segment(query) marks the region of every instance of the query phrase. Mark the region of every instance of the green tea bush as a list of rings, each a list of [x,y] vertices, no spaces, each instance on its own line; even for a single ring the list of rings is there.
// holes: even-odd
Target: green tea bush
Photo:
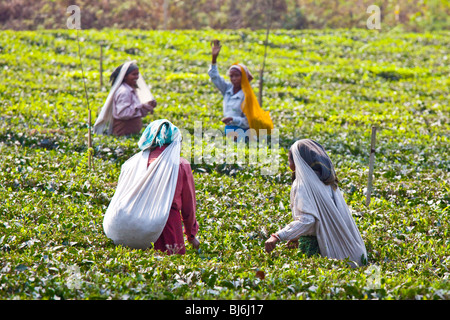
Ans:
[[[138,137],[93,136],[94,167],[89,171],[87,161],[87,109],[78,57],[75,31],[65,30],[26,32],[1,31],[0,56],[0,156],[0,298],[8,299],[449,299],[449,201],[449,54],[449,32],[419,34],[395,32],[385,33],[341,29],[337,30],[303,31],[273,30],[266,65],[263,107],[270,112],[276,128],[280,133],[277,171],[271,175],[261,175],[259,164],[198,163],[192,163],[196,187],[200,251],[189,248],[185,256],[164,256],[152,250],[136,250],[114,245],[103,233],[103,216],[114,192],[122,163],[137,151]],[[90,103],[95,119],[109,92],[107,79],[114,68],[129,58],[136,60],[158,103],[155,113],[145,118],[144,123],[164,117],[192,134],[196,120],[206,129],[221,129],[222,97],[206,76],[210,61],[209,41],[218,37],[223,43],[219,64],[222,75],[236,60],[245,63],[255,75],[253,85],[256,95],[264,48],[265,31],[142,31],[109,29],[101,31],[81,31],[81,46]],[[299,138],[311,138],[323,144],[335,165],[341,188],[368,249],[368,266],[350,269],[345,262],[305,254],[279,245],[271,255],[264,252],[264,240],[290,220],[289,198],[291,175],[287,162],[287,150]],[[378,126],[373,191],[370,206],[365,205],[371,125]],[[104,45],[103,86],[100,86],[99,61],[100,45]],[[186,157],[201,146],[187,146],[182,155]]]

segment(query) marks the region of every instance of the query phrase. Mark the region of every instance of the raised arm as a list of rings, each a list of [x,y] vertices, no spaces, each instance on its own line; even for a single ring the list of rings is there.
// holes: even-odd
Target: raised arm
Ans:
[[[218,55],[219,55],[221,49],[221,45],[219,40],[216,39],[212,41],[212,63],[213,65],[216,64]]]
[[[211,47],[212,49],[212,64],[209,69],[208,73],[210,77],[211,80],[223,95],[224,95],[228,87],[232,85],[231,83],[226,81],[219,73],[216,62],[221,48],[220,41],[216,40],[214,40]]]

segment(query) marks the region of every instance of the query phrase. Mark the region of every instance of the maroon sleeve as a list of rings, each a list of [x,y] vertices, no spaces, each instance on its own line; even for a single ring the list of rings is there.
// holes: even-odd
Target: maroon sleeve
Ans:
[[[194,238],[198,231],[199,227],[196,218],[196,204],[195,185],[191,167],[189,163],[185,159],[181,159],[180,168],[181,168],[180,172],[182,181],[182,189],[181,198],[182,200],[181,213],[184,226],[184,232],[189,240],[190,239]]]

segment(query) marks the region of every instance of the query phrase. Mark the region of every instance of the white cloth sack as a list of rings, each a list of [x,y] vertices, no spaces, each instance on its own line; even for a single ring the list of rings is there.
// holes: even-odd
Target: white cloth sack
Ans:
[[[140,74],[139,79],[138,77],[137,84],[138,88],[136,88],[136,92],[139,99],[141,103],[147,103],[147,102],[155,100],[152,94],[151,93],[150,88],[146,83],[142,76],[142,74]]]
[[[365,246],[354,220],[339,188],[335,190],[321,181],[312,169],[304,160],[301,156],[296,143],[291,148],[296,169],[295,174],[296,178],[291,189],[291,201],[293,218],[302,214],[302,212],[313,215],[316,220],[316,233],[321,255],[331,258],[342,260],[348,258],[359,266],[363,265],[367,258],[367,254]]]
[[[108,128],[106,132],[109,136],[112,132],[113,106],[114,97],[115,93],[122,83],[129,66],[133,63],[136,63],[136,60],[132,60],[125,63],[124,64],[112,87],[96,121],[93,127],[93,132],[97,134],[103,134],[106,128]],[[137,87],[136,92],[141,103],[145,103],[154,99],[153,95],[151,94],[150,90],[142,76],[141,72],[137,81]]]
[[[126,161],[122,166],[116,191],[106,211],[103,223],[105,234],[117,244],[139,249],[145,249],[158,239],[164,228],[168,218],[177,183],[180,162],[181,140],[181,134],[177,132],[171,144],[147,167],[150,149],[143,150]]]

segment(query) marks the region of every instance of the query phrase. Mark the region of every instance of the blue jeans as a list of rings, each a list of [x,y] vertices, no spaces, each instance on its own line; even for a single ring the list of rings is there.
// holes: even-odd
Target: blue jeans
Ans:
[[[246,142],[248,139],[248,137],[246,137],[245,132],[249,129],[245,129],[237,126],[230,125],[226,125],[225,128],[225,135],[227,135],[231,133],[236,132],[237,136],[235,139],[235,141],[240,142],[244,137]],[[237,132],[235,131],[240,130]]]

